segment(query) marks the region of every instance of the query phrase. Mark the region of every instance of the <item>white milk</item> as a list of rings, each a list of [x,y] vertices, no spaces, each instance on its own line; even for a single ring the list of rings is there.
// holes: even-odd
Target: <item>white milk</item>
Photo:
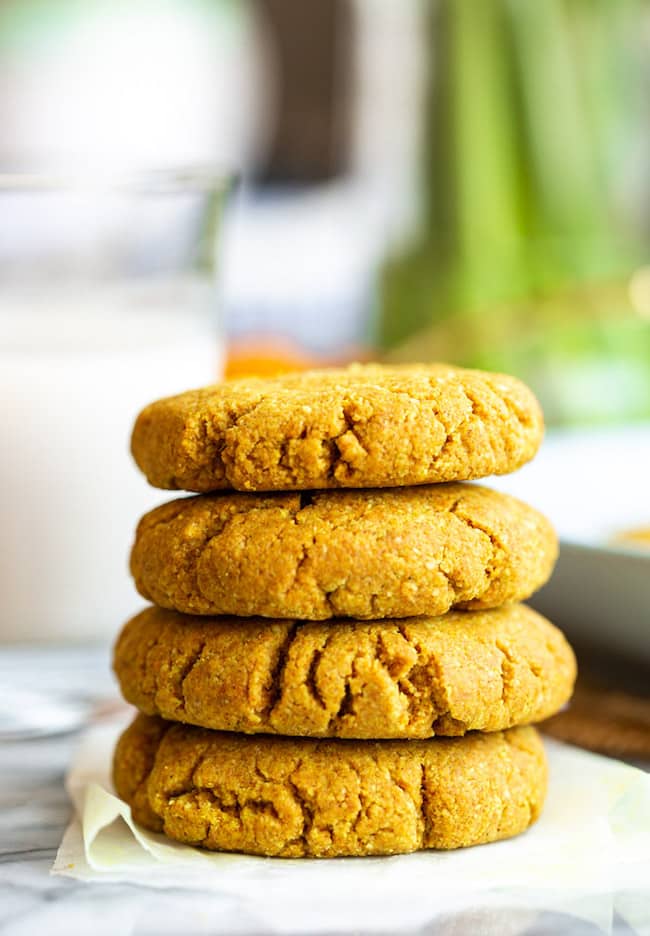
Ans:
[[[175,494],[150,489],[132,461],[128,448],[131,427],[139,408],[156,398],[215,381],[221,373],[222,347],[215,329],[198,313],[185,281],[176,287],[167,282],[158,286],[93,288],[86,293],[54,291],[54,299],[41,289],[36,294],[0,293],[0,390],[2,402],[0,441],[0,641],[105,639],[113,637],[128,615],[143,605],[128,576],[128,555],[136,523],[143,512]],[[192,290],[206,288],[192,283]]]

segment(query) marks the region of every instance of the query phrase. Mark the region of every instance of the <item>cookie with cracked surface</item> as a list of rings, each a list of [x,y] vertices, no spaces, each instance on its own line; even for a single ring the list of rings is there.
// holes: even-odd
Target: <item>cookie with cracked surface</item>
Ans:
[[[548,580],[557,555],[557,539],[549,522],[539,512],[510,496],[474,485],[453,483],[409,488],[260,494],[222,493],[177,499],[149,512],[140,522],[131,556],[131,570],[141,595],[159,606],[193,614],[255,616],[322,620],[333,617],[368,619],[442,614],[452,608],[480,609],[525,599]]]
[[[318,489],[340,487],[386,487],[471,479],[512,472],[534,456],[543,436],[543,416],[532,391],[514,377],[436,364],[399,366],[355,365],[346,369],[324,369],[266,379],[234,380],[154,402],[139,414],[132,435],[132,455],[153,486],[204,493],[220,489],[252,491]]]
[[[114,757],[114,782],[118,795],[131,805],[135,821],[178,841],[210,849],[280,857],[324,857],[402,854],[420,849],[452,849],[507,838],[525,831],[540,815],[546,791],[546,764],[541,740],[534,728],[517,728],[489,734],[475,733],[460,739],[436,739],[425,741],[351,741],[240,735],[175,724],[140,714],[119,740]]]
[[[571,695],[576,673],[575,656],[561,632],[536,612],[522,605],[509,605],[490,611],[452,612],[437,618],[426,617],[367,623],[347,620],[323,623],[280,620],[195,617],[150,607],[128,622],[117,640],[113,663],[124,698],[145,713],[213,729],[237,732],[360,739],[419,738],[462,735],[469,730],[494,731],[541,720],[558,711]]]

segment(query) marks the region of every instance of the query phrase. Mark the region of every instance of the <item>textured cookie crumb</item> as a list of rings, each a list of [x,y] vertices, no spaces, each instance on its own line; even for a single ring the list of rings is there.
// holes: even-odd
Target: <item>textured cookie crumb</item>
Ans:
[[[193,617],[150,606],[125,625],[115,647],[114,666],[124,698],[145,713],[213,729],[250,733],[370,739],[393,738],[427,738],[436,735],[461,735],[470,730],[494,731],[538,721],[556,712],[570,697],[576,675],[575,657],[561,632],[533,610],[521,605],[508,605],[492,611],[452,612],[438,618],[426,617],[367,623],[339,620],[320,624],[282,620]]]
[[[450,849],[508,838],[526,830],[540,815],[546,789],[546,764],[541,740],[534,728],[513,728],[506,732],[470,734],[461,739],[437,739],[426,741],[347,741],[237,735],[172,724],[140,714],[121,737],[114,757],[114,781],[118,795],[130,803],[136,821],[177,841],[210,849],[282,857],[323,857],[400,854],[422,849]]]
[[[189,614],[256,616],[322,620],[334,617],[369,619],[442,614],[452,608],[482,609],[525,599],[548,580],[557,556],[557,539],[549,522],[531,507],[507,495],[471,484],[445,484],[386,490],[253,494],[216,494],[177,499],[150,512],[140,521],[131,557],[131,570],[140,594],[157,605]]]
[[[387,487],[472,479],[514,471],[534,456],[543,437],[543,418],[538,402],[525,384],[510,376],[435,364],[402,366],[356,365],[346,369],[318,370],[272,378],[231,381],[154,402],[139,414],[132,436],[132,451],[137,464],[154,486],[202,493],[227,488],[246,491],[293,490],[345,487]]]

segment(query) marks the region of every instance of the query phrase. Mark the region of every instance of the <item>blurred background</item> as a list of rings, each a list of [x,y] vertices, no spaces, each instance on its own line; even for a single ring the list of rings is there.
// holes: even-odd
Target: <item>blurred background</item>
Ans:
[[[636,419],[650,415],[650,224],[647,208],[649,191],[650,5],[644,0],[547,0],[542,4],[520,0],[404,0],[398,4],[373,0],[112,0],[1,0],[0,5],[0,171],[106,172],[210,167],[240,180],[225,217],[220,254],[220,316],[230,346],[229,369],[233,372],[384,355],[392,359],[437,359],[515,372],[534,385],[551,423]]]
[[[538,393],[552,432],[535,466],[499,483],[547,511],[566,543],[554,581],[539,602],[577,643],[589,634],[608,649],[650,662],[648,574],[650,439],[650,0],[214,0],[0,0],[0,383],[5,403],[0,442],[2,641],[108,641],[138,604],[125,564],[137,518],[165,495],[148,489],[128,458],[128,434],[137,411],[151,399],[228,376],[260,374],[354,360],[445,361],[515,373]],[[603,749],[650,758],[650,703],[607,695],[608,712],[620,708],[618,721],[607,721],[590,686],[576,697],[574,738]],[[53,672],[70,674],[80,667],[47,657]],[[611,538],[635,530],[612,559]],[[610,663],[592,669],[600,686]],[[35,708],[21,702],[9,721]],[[93,665],[106,677],[105,652]],[[580,722],[580,698],[592,720]]]

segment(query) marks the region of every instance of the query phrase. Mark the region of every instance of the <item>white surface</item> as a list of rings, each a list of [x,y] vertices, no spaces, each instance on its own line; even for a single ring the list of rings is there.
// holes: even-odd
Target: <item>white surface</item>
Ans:
[[[489,485],[512,493],[542,510],[553,521],[561,540],[560,555],[556,569],[549,583],[529,602],[563,629],[569,638],[585,646],[593,645],[650,664],[650,551],[613,543],[613,536],[625,530],[650,525],[650,424],[606,430],[570,430],[549,433],[537,458],[514,475],[489,480]]]
[[[155,398],[216,380],[221,368],[219,337],[204,316],[193,316],[194,300],[179,283],[177,293],[166,283],[157,288],[152,280],[134,294],[125,287],[93,288],[85,293],[40,290],[21,303],[17,296],[5,295],[0,306],[0,396],[5,403],[0,434],[0,504],[2,555],[0,586],[3,598],[0,640],[86,639],[112,636],[120,622],[140,604],[126,570],[135,525],[143,512],[165,499],[164,493],[149,488],[134,466],[128,450],[131,425],[140,408]]]
[[[447,853],[425,852],[390,858],[310,860],[265,859],[241,855],[211,854],[170,842],[162,836],[147,833],[132,822],[129,809],[111,793],[108,772],[116,732],[115,725],[90,731],[78,752],[66,781],[78,814],[65,834],[53,872],[92,882],[130,882],[149,886],[200,889],[218,892],[223,898],[241,901],[262,929],[290,933],[350,931],[359,928],[371,931],[404,931],[446,909],[471,908],[490,899],[487,892],[498,890],[501,904],[514,905],[530,890],[543,891],[559,904],[572,903],[583,918],[599,921],[603,906],[599,897],[617,887],[646,887],[650,878],[650,777],[639,770],[556,743],[548,743],[551,776],[549,797],[542,819],[527,833],[509,841]]]
[[[604,545],[616,533],[629,528],[650,525],[650,423],[620,428],[549,431],[540,451],[534,460],[514,474],[489,480],[489,485],[520,497],[544,512],[554,524],[562,540],[589,545]]]

